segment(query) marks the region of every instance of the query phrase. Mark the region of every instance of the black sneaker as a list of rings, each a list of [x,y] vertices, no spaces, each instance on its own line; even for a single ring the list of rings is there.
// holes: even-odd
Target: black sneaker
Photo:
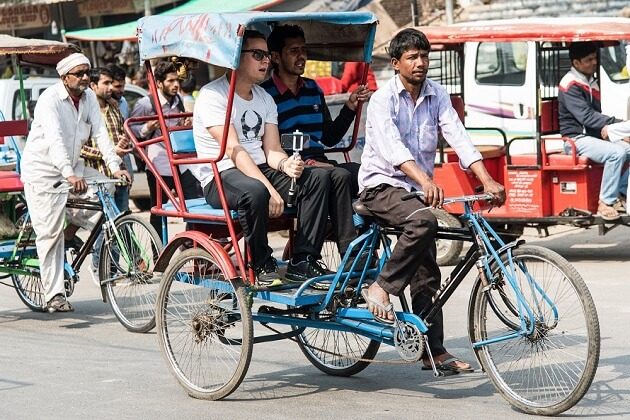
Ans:
[[[254,270],[256,275],[257,283],[259,286],[266,287],[277,287],[283,285],[283,283],[280,275],[279,275],[277,263],[273,257],[269,257],[262,266]]]
[[[363,252],[358,259],[358,261],[354,268],[354,271],[358,272],[362,271],[367,262],[368,252]],[[346,264],[343,271],[345,272],[349,271],[357,258],[358,251],[353,251],[350,255]],[[368,268],[371,269],[376,268],[378,264],[379,258],[378,254],[374,250],[373,255]]]
[[[290,261],[287,267],[287,271],[285,277],[289,282],[302,283],[312,278],[330,274],[334,274],[334,272],[330,271],[324,264],[316,260],[312,256],[308,255],[306,260],[304,260],[296,264]],[[318,283],[311,285],[315,288],[323,288],[328,289],[330,282]]]

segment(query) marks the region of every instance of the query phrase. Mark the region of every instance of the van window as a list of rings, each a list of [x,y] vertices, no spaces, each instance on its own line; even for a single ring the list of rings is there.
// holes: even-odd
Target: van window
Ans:
[[[521,86],[525,83],[525,79],[527,63],[527,42],[511,42],[501,43],[489,42],[487,43],[480,43],[477,52],[476,68],[475,77],[478,84],[514,86]]]
[[[26,119],[26,116],[23,115],[21,98],[19,88],[14,92],[13,103],[12,119],[17,120]],[[25,95],[27,103],[27,108],[32,97],[32,93],[31,89],[25,89]]]

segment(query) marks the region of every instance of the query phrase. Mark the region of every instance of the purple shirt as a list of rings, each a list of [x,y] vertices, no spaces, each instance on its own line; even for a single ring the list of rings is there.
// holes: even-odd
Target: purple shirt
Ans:
[[[415,104],[410,94],[405,89],[397,74],[371,96],[367,109],[366,142],[362,157],[358,180],[360,190],[383,184],[387,184],[397,187],[402,187],[408,190],[422,188],[405,175],[398,167],[406,161],[414,161],[432,178],[438,140],[438,127],[447,142],[456,152],[459,157],[462,167],[467,168],[473,163],[482,159],[481,155],[475,148],[451,103],[449,95],[441,85],[428,79],[423,84],[419,97]]]

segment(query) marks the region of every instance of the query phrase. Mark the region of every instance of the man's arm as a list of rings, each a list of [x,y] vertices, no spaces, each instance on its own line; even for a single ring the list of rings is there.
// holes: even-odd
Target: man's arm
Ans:
[[[122,161],[120,157],[116,153],[112,142],[109,136],[104,119],[100,111],[99,105],[96,96],[93,92],[86,92],[87,97],[86,102],[89,112],[88,118],[92,126],[91,136],[102,155],[104,161],[112,174],[119,172]]]
[[[262,173],[247,151],[243,147],[240,143],[238,137],[236,130],[232,124],[229,124],[225,154],[234,162],[237,169],[247,176],[254,178],[261,182],[268,190],[271,197],[269,207],[270,217],[277,217],[282,214],[284,207],[284,202],[278,193],[266,177]],[[224,129],[223,125],[208,127],[208,131],[213,138],[220,142],[223,137]]]
[[[153,133],[159,126],[159,121],[157,120],[139,123],[130,124],[130,128],[134,134],[139,139],[149,139]],[[139,117],[143,116],[154,115],[153,108],[151,104],[151,98],[147,96],[137,101],[129,117]]]

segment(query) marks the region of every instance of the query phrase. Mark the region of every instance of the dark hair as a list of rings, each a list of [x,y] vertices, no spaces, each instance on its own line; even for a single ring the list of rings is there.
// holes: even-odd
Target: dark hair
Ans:
[[[285,45],[286,39],[291,39],[298,38],[305,39],[305,35],[303,30],[300,26],[296,25],[279,25],[274,28],[269,36],[267,40],[268,49],[273,52],[281,52]]]
[[[172,61],[161,61],[155,66],[154,75],[157,82],[164,82],[168,74],[173,73],[178,74],[177,68]]]
[[[412,28],[407,28],[397,33],[391,41],[389,45],[388,51],[391,58],[400,59],[404,52],[413,49],[429,51],[431,50],[431,46],[425,34],[422,32]]]
[[[569,48],[569,57],[571,61],[576,60],[580,60],[585,57],[593,53],[596,53],[599,46],[598,42],[572,42]]]
[[[190,75],[185,79],[181,81],[180,82],[180,89],[185,93],[191,93],[195,90],[196,86],[196,80],[194,76]]]
[[[109,77],[113,79],[112,73],[109,69],[102,67],[98,67],[100,68],[93,68],[90,72],[90,82],[96,84],[98,84],[99,81],[102,75],[103,76]]]
[[[113,80],[118,81],[122,81],[123,83],[126,79],[126,73],[122,68],[115,64],[111,63],[105,66],[105,68],[111,72]]]
[[[266,37],[260,32],[256,30],[253,30],[249,29],[244,32],[242,45],[244,46],[250,39],[261,39],[266,41]]]

